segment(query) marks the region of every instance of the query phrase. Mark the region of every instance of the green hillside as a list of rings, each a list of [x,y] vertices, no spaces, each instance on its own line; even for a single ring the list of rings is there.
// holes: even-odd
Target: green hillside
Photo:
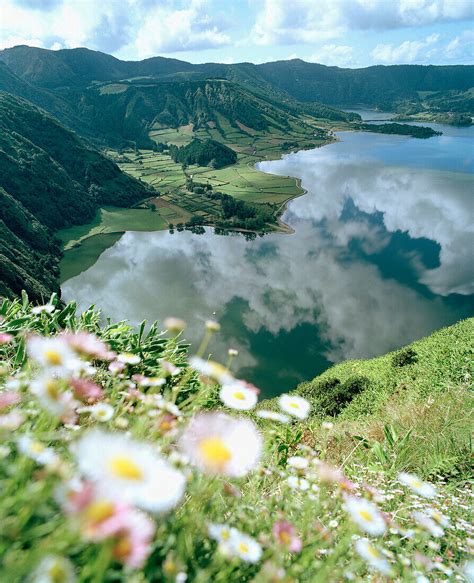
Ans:
[[[0,259],[2,267],[2,295],[18,294],[24,288],[35,300],[48,295],[57,287],[56,278],[58,273],[57,264],[60,253],[59,248],[52,238],[56,230],[75,224],[81,224],[90,221],[101,204],[127,206],[149,196],[149,191],[137,181],[121,172],[114,163],[97,152],[85,146],[76,135],[67,130],[48,114],[26,101],[0,91],[0,196],[2,200],[0,215],[2,222],[1,254]]]
[[[445,66],[396,65],[392,66],[374,66],[363,69],[344,69],[303,62],[299,59],[288,61],[281,61],[259,65],[259,70],[264,79],[301,101],[318,101],[335,106],[353,106],[357,104],[391,110],[407,102],[422,104],[422,98],[419,93],[434,91],[448,96],[453,92],[462,92],[474,87],[474,67],[461,65]],[[446,107],[451,107],[448,100]]]

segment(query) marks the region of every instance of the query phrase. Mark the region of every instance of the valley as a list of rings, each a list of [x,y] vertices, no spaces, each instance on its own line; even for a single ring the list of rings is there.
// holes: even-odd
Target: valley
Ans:
[[[472,0],[263,0],[259,1],[155,0],[0,0],[0,525],[0,583],[432,583],[448,581],[474,583],[474,530],[470,517],[472,489],[474,278],[474,62],[472,58]]]

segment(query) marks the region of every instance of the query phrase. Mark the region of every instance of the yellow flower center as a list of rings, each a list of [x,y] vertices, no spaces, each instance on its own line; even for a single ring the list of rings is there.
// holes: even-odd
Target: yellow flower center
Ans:
[[[60,394],[59,384],[57,380],[51,379],[45,382],[45,391],[49,398],[50,398],[55,401],[59,400]]]
[[[289,545],[291,542],[291,534],[285,531],[281,531],[283,532],[280,532],[279,536],[281,543],[285,545]]]
[[[30,447],[31,448],[31,452],[37,454],[42,453],[45,449],[44,445],[39,442],[33,442]]]
[[[360,517],[365,521],[368,522],[372,522],[373,520],[373,516],[368,511],[364,510],[360,510],[359,513]]]
[[[132,548],[131,543],[129,539],[124,537],[118,541],[113,550],[113,553],[116,559],[123,559],[129,556]]]
[[[92,503],[87,507],[86,514],[86,518],[90,521],[94,523],[99,523],[103,521],[112,516],[114,511],[114,507],[112,503],[108,501],[98,501]]]
[[[238,548],[241,553],[246,554],[248,553],[249,549],[248,545],[244,543],[239,543]]]
[[[234,393],[234,397],[239,400],[245,400],[245,395],[240,391]]]
[[[419,480],[415,480],[417,479],[413,480],[412,479],[411,485],[413,488],[418,489],[422,487],[423,483]]]
[[[199,445],[199,449],[206,465],[221,468],[232,458],[231,453],[229,449],[222,440],[221,438],[215,437],[212,437],[203,439]]]
[[[368,546],[367,549],[368,553],[373,557],[378,559],[379,557],[380,559],[380,553],[374,547],[370,546]]]
[[[45,359],[48,363],[49,364],[53,366],[58,366],[62,363],[62,359],[61,355],[58,351],[49,349],[50,350],[46,350],[44,355]]]
[[[63,566],[57,562],[50,567],[48,575],[49,575],[50,579],[53,583],[62,583],[67,580],[67,574]]]
[[[138,481],[143,479],[143,472],[133,460],[124,456],[116,456],[110,460],[108,465],[111,472],[117,477],[124,479]]]
[[[220,535],[222,540],[226,540],[225,541],[230,539],[230,533],[228,530],[224,529],[222,529]]]
[[[293,402],[288,405],[291,407],[297,409],[299,408],[299,405],[297,403]]]

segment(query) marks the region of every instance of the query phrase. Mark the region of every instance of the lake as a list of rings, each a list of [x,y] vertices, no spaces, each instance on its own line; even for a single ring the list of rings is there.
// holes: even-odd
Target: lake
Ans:
[[[205,319],[217,319],[223,327],[210,346],[214,358],[224,360],[228,348],[238,348],[237,374],[259,386],[267,397],[289,390],[341,360],[370,357],[395,349],[436,329],[473,314],[474,275],[472,253],[474,240],[473,213],[474,129],[429,125],[446,133],[425,141],[402,136],[352,132],[338,133],[340,141],[319,149],[286,155],[280,160],[259,163],[260,170],[279,175],[299,177],[307,194],[291,201],[282,219],[295,231],[289,235],[269,235],[250,241],[237,234],[221,236],[209,228],[204,234],[156,232],[127,232],[88,269],[62,284],[63,299],[76,299],[81,310],[93,303],[107,316],[132,322],[178,316],[188,321],[185,337],[195,344],[202,336]]]

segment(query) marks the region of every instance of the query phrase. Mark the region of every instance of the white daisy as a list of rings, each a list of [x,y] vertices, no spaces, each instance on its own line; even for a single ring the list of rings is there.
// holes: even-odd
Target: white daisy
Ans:
[[[53,449],[46,446],[39,441],[34,439],[27,435],[23,435],[18,440],[18,450],[22,453],[39,464],[49,466],[55,464],[59,459]]]
[[[34,572],[31,579],[32,583],[74,583],[76,579],[74,572],[74,568],[72,564],[67,558],[49,555],[44,558]]]
[[[232,536],[236,534],[236,529],[228,526],[226,524],[210,523],[208,527],[209,536],[213,539],[220,543],[224,544],[228,544],[231,540]]]
[[[257,393],[245,386],[245,384],[239,381],[236,381],[232,383],[223,385],[220,391],[220,399],[229,408],[240,410],[249,410],[254,408],[258,400]]]
[[[449,517],[448,517],[437,510],[433,508],[429,508],[427,511],[429,516],[433,519],[436,523],[445,528],[449,528],[450,524],[450,522]]]
[[[390,574],[390,566],[389,564],[380,551],[371,544],[368,539],[363,538],[357,540],[355,543],[355,547],[358,554],[373,568],[381,573],[386,575]]]
[[[70,347],[66,340],[60,337],[46,338],[38,336],[33,336],[28,339],[27,346],[30,357],[43,367],[47,369],[56,376],[64,376],[76,370],[80,364],[80,361]]]
[[[205,325],[206,329],[213,332],[217,332],[219,331],[221,327],[219,323],[213,320],[207,320],[205,323]]]
[[[381,514],[378,509],[374,504],[363,498],[348,497],[345,503],[345,507],[351,517],[362,530],[373,536],[379,536],[385,533],[386,529],[386,524]]]
[[[262,438],[254,423],[247,419],[239,419],[220,413],[202,413],[197,415],[190,421],[181,438],[180,443],[181,450],[191,461],[195,465],[208,472],[237,477],[245,475],[257,466],[260,458],[262,447]]]
[[[415,475],[413,474],[403,472],[398,475],[398,480],[403,484],[409,487],[416,493],[424,497],[428,498],[432,498],[436,495],[436,491],[435,487],[431,484],[423,481]]]
[[[172,363],[163,358],[159,359],[158,360],[158,361],[161,367],[166,374],[167,375],[175,376],[179,374],[181,371],[181,369]]]
[[[141,377],[137,382],[137,384],[141,387],[147,388],[152,387],[158,387],[162,386],[166,384],[166,379],[162,377]]]
[[[117,356],[117,361],[123,364],[135,365],[136,364],[140,363],[141,359],[140,356],[132,353],[122,353]]]
[[[296,417],[300,419],[304,419],[308,417],[310,410],[310,403],[305,399],[295,395],[283,394],[279,397],[278,402],[280,407],[284,412]]]
[[[308,467],[309,463],[308,459],[305,458],[301,456],[292,456],[287,459],[287,465],[297,470],[304,470]]]
[[[200,374],[213,380],[220,384],[231,383],[235,381],[232,375],[226,367],[216,362],[209,360],[205,360],[198,357],[191,357],[189,360],[190,367],[200,373]]]
[[[92,417],[98,421],[103,422],[108,422],[113,416],[115,411],[113,407],[106,403],[97,403],[89,407],[82,408],[84,410],[88,410],[91,414]]]
[[[55,307],[51,304],[46,304],[44,305],[36,306],[31,309],[32,314],[38,315],[42,313],[46,313],[50,314],[55,311]]]
[[[262,549],[259,543],[255,539],[236,530],[234,530],[230,540],[230,550],[233,555],[248,563],[255,563],[259,561],[262,555]]]
[[[290,421],[290,417],[281,413],[276,412],[269,410],[262,409],[262,410],[257,411],[256,415],[261,418],[275,421],[283,423],[287,423]]]
[[[41,405],[53,414],[59,417],[65,416],[72,411],[77,403],[74,400],[72,392],[63,390],[62,382],[59,378],[52,376],[42,376],[32,380],[30,387],[30,391],[37,397]]]
[[[81,473],[96,482],[98,487],[105,495],[127,501],[151,512],[165,512],[176,506],[184,493],[185,479],[182,473],[175,469],[163,458],[156,453],[150,445],[133,440],[120,433],[109,433],[98,430],[92,430],[83,436],[75,445],[74,451]]]
[[[443,528],[434,520],[428,515],[421,512],[413,512],[412,516],[418,524],[420,526],[430,533],[433,536],[437,538],[443,536],[444,532]]]
[[[292,489],[304,491],[308,490],[310,488],[310,484],[309,481],[304,478],[299,477],[294,475],[288,477],[286,481],[289,487]]]
[[[165,329],[169,331],[174,333],[178,333],[184,330],[186,326],[186,325],[185,321],[179,318],[173,317],[169,317],[164,320],[164,325]]]

